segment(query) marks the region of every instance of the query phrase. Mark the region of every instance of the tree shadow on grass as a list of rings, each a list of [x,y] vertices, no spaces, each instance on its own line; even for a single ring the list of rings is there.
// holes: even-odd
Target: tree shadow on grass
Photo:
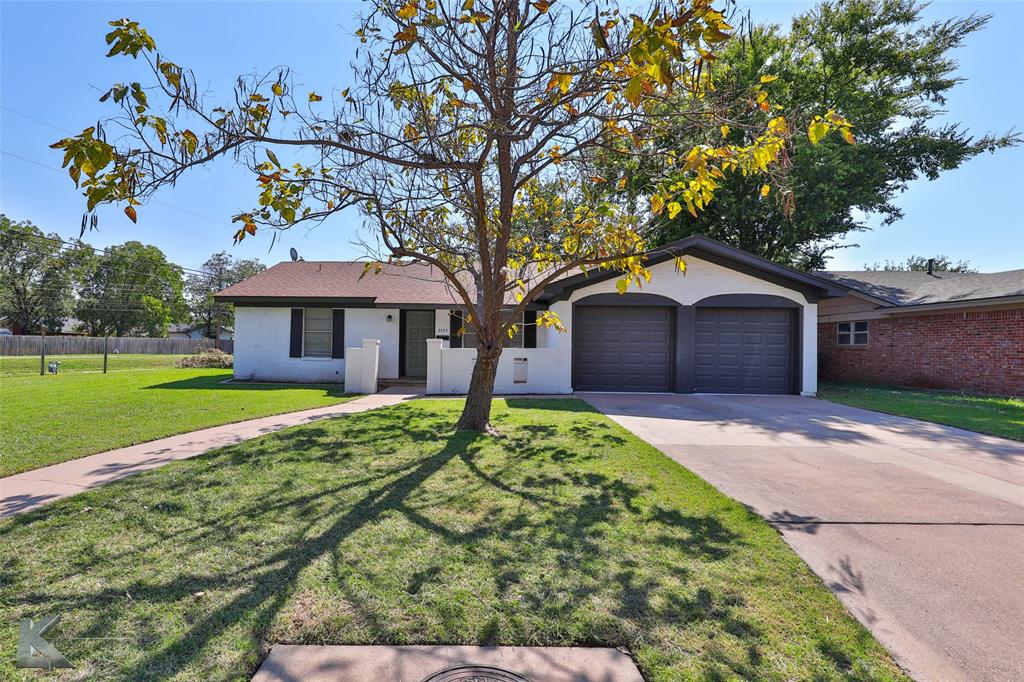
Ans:
[[[25,560],[2,565],[10,584],[33,584],[10,600],[47,612],[72,613],[76,637],[129,636],[132,653],[77,639],[65,653],[96,662],[98,677],[137,679],[172,676],[230,678],[251,674],[262,652],[260,642],[323,643],[445,643],[627,646],[654,649],[672,666],[689,628],[714,631],[718,643],[701,665],[756,680],[765,673],[759,654],[766,634],[749,619],[743,598],[706,575],[729,570],[725,562],[743,547],[743,539],[712,513],[692,513],[651,502],[656,482],[617,474],[607,468],[610,428],[602,423],[547,422],[540,412],[525,425],[500,412],[508,435],[498,438],[451,432],[458,406],[435,411],[409,404],[285,431],[173,465],[19,517],[0,529],[2,542],[37,527],[53,529],[58,547],[18,543]],[[45,579],[30,579],[32,570],[73,545],[76,557],[51,568]],[[535,409],[539,400],[523,401],[523,409]],[[121,532],[109,538],[104,526]]]
[[[303,383],[273,383],[233,381],[231,372],[221,374],[200,376],[174,381],[164,382],[143,387],[143,390],[191,390],[246,391],[312,390],[316,389],[323,390],[325,395],[340,397],[351,395],[345,392],[343,384]]]

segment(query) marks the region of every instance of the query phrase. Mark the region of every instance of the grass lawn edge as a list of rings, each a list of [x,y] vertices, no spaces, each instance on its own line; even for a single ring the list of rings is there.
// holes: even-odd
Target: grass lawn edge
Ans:
[[[46,468],[119,449],[152,443],[163,439],[254,420],[340,405],[362,397],[362,394],[345,394],[330,397],[330,402],[295,407],[287,405],[272,407],[265,411],[258,411],[252,415],[235,415],[196,427],[186,424],[179,427],[171,426],[151,437],[140,436],[132,442],[69,456],[60,455],[56,460],[39,464],[26,466],[17,462],[12,465],[5,461],[0,469],[0,479]],[[255,391],[277,387],[288,389],[333,390],[339,388],[339,384],[268,382],[242,382],[225,379],[214,384],[240,388],[251,388]],[[156,368],[133,368],[118,371],[118,374],[127,373],[138,376],[145,372],[182,372],[187,379],[208,376],[205,372],[224,372],[220,369]],[[41,378],[48,381],[53,377],[36,377],[32,375],[17,375],[4,377],[9,380],[23,381]],[[102,373],[76,372],[74,376],[110,377]],[[5,432],[0,442],[6,443],[9,434]],[[104,424],[96,424],[101,429]]]
[[[816,398],[824,401],[888,415],[922,421],[950,427],[977,434],[1002,438],[1018,442],[1024,442],[1024,400],[1014,397],[917,388],[848,383],[821,383]],[[914,409],[906,409],[918,397],[933,397],[938,399],[937,407],[952,409],[956,407],[955,401],[966,403],[975,402],[979,404],[965,406],[978,413],[978,417],[948,417],[934,411],[923,414]],[[1015,421],[1016,426],[1011,425],[1008,418],[1005,423],[988,428],[972,420],[987,416],[995,407],[985,403],[1009,403],[1006,407],[1020,411],[1020,421]],[[895,402],[904,401],[901,406],[889,407],[877,402],[880,397],[889,399]],[[890,394],[885,396],[872,397],[872,394]],[[858,390],[866,395],[857,395]]]

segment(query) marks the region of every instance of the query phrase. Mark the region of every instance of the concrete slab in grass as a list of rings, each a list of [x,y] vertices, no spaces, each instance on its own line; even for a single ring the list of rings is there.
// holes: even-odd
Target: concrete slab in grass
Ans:
[[[338,682],[376,680],[383,682],[409,682],[471,680],[475,682],[508,682],[521,679],[537,682],[642,682],[643,678],[629,656],[613,648],[554,647],[489,647],[436,645],[426,646],[327,646],[275,645],[253,678],[253,682]],[[476,666],[476,670],[460,677],[457,668]]]

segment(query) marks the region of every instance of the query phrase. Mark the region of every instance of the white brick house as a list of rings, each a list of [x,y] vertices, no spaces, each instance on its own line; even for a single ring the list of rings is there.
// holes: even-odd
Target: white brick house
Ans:
[[[697,235],[660,248],[648,258],[652,279],[643,289],[617,294],[614,273],[595,272],[564,278],[546,288],[526,313],[522,330],[502,354],[495,387],[498,393],[569,393],[575,390],[814,394],[817,386],[817,301],[846,293],[830,281],[788,268]],[[342,382],[345,375],[345,348],[359,347],[364,339],[379,339],[379,377],[426,379],[428,393],[457,394],[466,391],[475,354],[471,334],[460,334],[462,309],[437,272],[426,265],[387,266],[382,273],[361,278],[363,262],[284,262],[217,294],[217,300],[235,303],[235,376],[245,380]],[[533,322],[539,309],[556,311],[568,332],[535,326]],[[678,254],[687,262],[686,276],[676,272],[672,259]]]

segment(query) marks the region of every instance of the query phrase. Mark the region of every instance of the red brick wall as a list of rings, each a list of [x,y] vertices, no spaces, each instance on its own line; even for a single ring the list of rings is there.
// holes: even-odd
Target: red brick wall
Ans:
[[[865,346],[837,346],[837,322],[819,322],[819,373],[822,380],[851,381],[1018,396],[1024,396],[1024,309],[1005,309],[989,311],[947,313],[873,319],[869,321],[869,344]]]

